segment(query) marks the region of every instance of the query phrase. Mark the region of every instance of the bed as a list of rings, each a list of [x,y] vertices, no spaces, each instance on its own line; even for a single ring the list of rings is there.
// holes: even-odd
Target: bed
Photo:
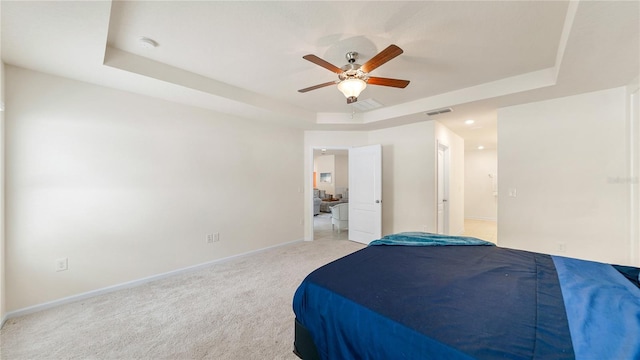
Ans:
[[[305,360],[326,359],[640,359],[640,269],[498,247],[475,238],[455,237],[424,233],[402,233],[387,236],[371,243],[368,247],[328,264],[309,274],[296,291],[293,301],[295,320],[294,353]]]

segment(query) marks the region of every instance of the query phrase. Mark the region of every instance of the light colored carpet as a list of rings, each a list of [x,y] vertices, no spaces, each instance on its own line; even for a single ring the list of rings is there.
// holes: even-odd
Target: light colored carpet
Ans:
[[[294,291],[307,274],[320,266],[364,247],[360,244],[342,240],[320,239],[312,242],[300,242],[232,260],[142,285],[134,288],[118,291],[17,318],[9,319],[0,332],[0,358],[5,359],[298,359],[292,352],[294,316],[291,305]]]
[[[469,236],[478,238],[498,244],[497,233],[497,222],[495,221],[482,220],[470,219],[464,219],[464,236]]]

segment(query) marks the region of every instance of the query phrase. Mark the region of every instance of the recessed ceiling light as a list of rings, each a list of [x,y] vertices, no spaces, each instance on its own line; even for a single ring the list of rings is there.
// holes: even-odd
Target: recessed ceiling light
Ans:
[[[469,119],[465,121],[465,124],[470,125],[474,123],[475,121],[471,119]]]
[[[481,145],[476,148],[479,150],[483,150],[485,147]]]
[[[152,39],[145,37],[140,37],[138,40],[141,47],[145,48],[146,49],[150,49],[154,48],[158,46],[158,43]]]

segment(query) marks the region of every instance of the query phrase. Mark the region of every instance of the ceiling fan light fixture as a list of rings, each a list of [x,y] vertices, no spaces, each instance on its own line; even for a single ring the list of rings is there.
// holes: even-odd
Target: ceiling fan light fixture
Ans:
[[[338,89],[342,92],[347,99],[347,103],[351,103],[355,102],[360,94],[366,87],[366,83],[364,80],[356,78],[350,78],[342,81],[337,85]]]

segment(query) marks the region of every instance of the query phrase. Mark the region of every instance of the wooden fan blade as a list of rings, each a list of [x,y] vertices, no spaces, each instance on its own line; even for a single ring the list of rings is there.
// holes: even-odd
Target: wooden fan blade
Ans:
[[[404,88],[411,82],[407,80],[393,79],[389,78],[373,77],[369,77],[367,83],[373,85],[387,86],[399,88]]]
[[[313,90],[328,86],[336,84],[336,81],[333,81],[321,84],[298,90],[298,92],[303,93]]]
[[[303,59],[307,60],[315,64],[325,68],[335,73],[339,74],[343,72],[343,70],[336,66],[312,54],[307,55],[303,56]]]
[[[361,66],[362,71],[369,73],[376,68],[380,66],[394,58],[403,53],[403,50],[396,45],[392,44],[364,64]]]

